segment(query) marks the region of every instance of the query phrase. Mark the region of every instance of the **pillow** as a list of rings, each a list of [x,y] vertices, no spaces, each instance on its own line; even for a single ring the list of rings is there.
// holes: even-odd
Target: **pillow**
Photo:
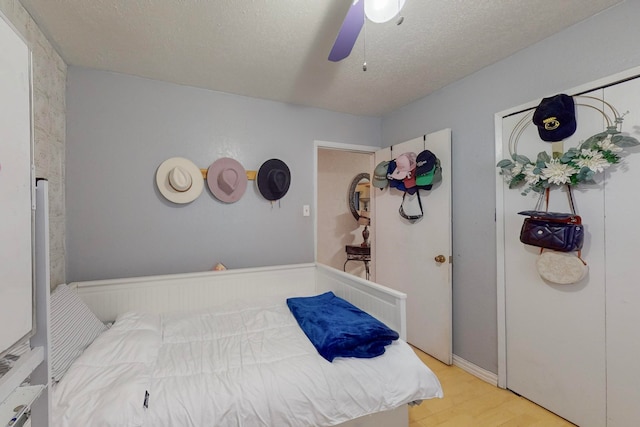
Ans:
[[[64,284],[59,284],[52,293],[50,305],[51,309],[52,363],[52,377],[54,381],[59,381],[76,358],[93,342],[95,338],[108,328],[95,316],[77,294]]]

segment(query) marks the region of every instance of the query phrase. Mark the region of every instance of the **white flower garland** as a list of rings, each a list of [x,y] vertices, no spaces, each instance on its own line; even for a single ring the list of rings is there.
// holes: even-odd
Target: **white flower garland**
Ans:
[[[510,146],[514,147],[510,159],[504,159],[497,163],[499,173],[503,175],[510,188],[514,188],[526,185],[523,195],[531,191],[542,192],[553,185],[576,185],[580,183],[593,182],[593,178],[596,173],[600,173],[621,161],[621,156],[624,147],[632,147],[640,144],[638,140],[632,137],[623,135],[619,129],[623,119],[611,105],[599,99],[615,113],[614,125],[602,110],[590,105],[585,105],[599,110],[607,120],[608,125],[607,130],[592,136],[576,147],[571,148],[562,154],[556,154],[553,158],[545,151],[538,153],[536,160],[532,162],[528,157],[515,153],[515,147],[518,139],[527,125],[528,116],[524,117],[513,130],[510,139]]]

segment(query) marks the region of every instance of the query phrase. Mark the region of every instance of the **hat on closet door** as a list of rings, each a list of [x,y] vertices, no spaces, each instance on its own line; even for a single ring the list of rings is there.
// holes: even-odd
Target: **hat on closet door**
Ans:
[[[276,159],[270,159],[263,163],[259,169],[257,174],[256,181],[258,189],[264,198],[271,201],[279,200],[288,192],[291,180],[291,176],[289,168],[282,160]]]
[[[215,197],[219,200],[226,203],[233,203],[239,200],[244,194],[246,190],[248,181],[245,168],[236,160],[231,158],[225,157],[217,160],[209,166],[207,174],[207,183],[210,190]]]
[[[156,174],[156,184],[161,194],[168,200],[177,204],[184,204],[189,203],[196,199],[201,193],[204,187],[204,182],[201,171],[194,163],[187,159],[180,157],[175,157],[165,160],[158,168]]]
[[[539,105],[535,109],[532,121],[538,128],[538,132],[541,139],[548,142],[557,142],[569,137],[575,133],[577,126],[575,114],[575,103],[571,96],[564,94],[560,94],[547,98],[543,98]]]

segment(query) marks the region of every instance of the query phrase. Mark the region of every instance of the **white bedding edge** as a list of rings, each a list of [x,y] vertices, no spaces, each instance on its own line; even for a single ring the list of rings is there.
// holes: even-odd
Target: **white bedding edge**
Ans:
[[[401,340],[388,347],[386,354],[376,359],[359,360],[342,358],[330,363],[320,358],[282,302],[260,308],[237,305],[224,309],[225,315],[212,323],[204,322],[203,318],[222,315],[204,311],[192,315],[178,314],[165,315],[130,313],[120,316],[114,326],[99,337],[74,364],[56,388],[54,395],[54,421],[57,426],[97,425],[95,417],[103,417],[99,425],[112,426],[143,426],[184,425],[249,426],[296,425],[333,426],[354,418],[395,408],[408,402],[442,396],[442,389],[436,377],[418,358],[410,347]],[[242,356],[243,364],[250,367],[249,375],[236,373],[238,354],[228,350],[243,346],[254,352],[253,356]],[[215,357],[204,351],[199,351],[202,357],[190,365],[184,360],[193,360],[194,349],[205,349],[214,353]],[[141,404],[146,390],[150,391],[149,409],[145,410]],[[308,365],[313,360],[309,373],[302,375],[295,367]],[[383,390],[387,395],[373,398],[366,393],[372,390]],[[178,390],[186,400],[168,396],[168,389]],[[389,364],[394,357],[404,372],[398,373]],[[241,319],[243,334],[232,334]],[[268,378],[267,385],[254,382],[255,377]],[[287,340],[271,345],[274,339],[283,335]],[[302,377],[311,381],[309,386],[299,385]],[[206,395],[213,390],[211,397],[202,401],[196,397]],[[209,340],[198,338],[203,328]],[[232,416],[229,411],[235,407],[241,411]],[[181,351],[185,349],[193,350],[186,357]],[[278,402],[284,403],[283,408],[273,408]],[[277,379],[286,385],[270,384]],[[216,387],[222,386],[226,390],[223,394]],[[251,316],[244,316],[248,311],[254,310]],[[185,407],[190,407],[190,414],[184,412]],[[195,332],[184,325],[195,326]],[[222,384],[227,376],[231,381]],[[278,351],[286,348],[286,355]]]

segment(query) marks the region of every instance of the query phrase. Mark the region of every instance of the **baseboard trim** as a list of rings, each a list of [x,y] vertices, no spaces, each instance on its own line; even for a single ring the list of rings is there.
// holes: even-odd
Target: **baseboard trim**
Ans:
[[[465,371],[490,384],[497,386],[498,384],[498,378],[497,374],[493,373],[482,368],[454,354],[453,357],[453,365],[458,367]]]

